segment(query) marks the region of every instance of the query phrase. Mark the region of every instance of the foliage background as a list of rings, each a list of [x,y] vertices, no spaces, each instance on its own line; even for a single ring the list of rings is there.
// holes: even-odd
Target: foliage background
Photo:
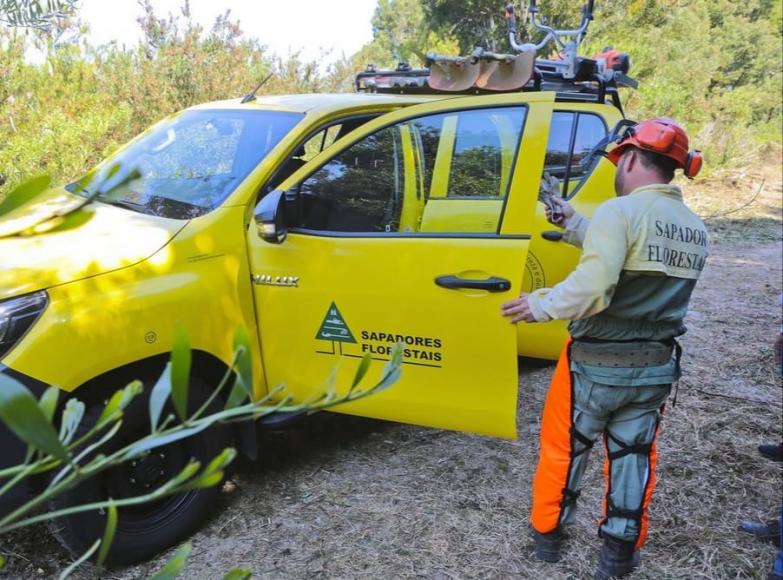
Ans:
[[[137,46],[91,46],[85,39],[85,28],[76,14],[45,31],[0,26],[0,196],[31,174],[48,173],[56,183],[74,179],[125,141],[168,114],[197,103],[242,96],[270,72],[274,73],[262,93],[351,91],[353,74],[369,63],[392,67],[399,59],[420,65],[427,50],[463,55],[476,44],[502,51],[507,49],[501,3],[494,0],[379,0],[373,20],[374,39],[355,54],[323,68],[315,61],[305,61],[296,53],[283,56],[270,53],[259,40],[247,38],[227,11],[207,31],[193,21],[186,2],[177,15],[156,15],[150,0],[140,0],[143,12],[137,23],[145,33]],[[593,54],[610,44],[632,56],[632,74],[642,82],[639,90],[625,95],[628,116],[670,115],[686,124],[696,145],[704,149],[708,168],[742,168],[768,158],[779,164],[783,114],[780,101],[783,90],[782,2],[778,0],[599,0],[583,53]],[[581,2],[573,0],[543,0],[538,8],[557,25],[571,25],[578,19]],[[29,45],[35,45],[46,54],[41,65],[25,62],[25,47]],[[538,32],[522,29],[523,39],[536,40]]]

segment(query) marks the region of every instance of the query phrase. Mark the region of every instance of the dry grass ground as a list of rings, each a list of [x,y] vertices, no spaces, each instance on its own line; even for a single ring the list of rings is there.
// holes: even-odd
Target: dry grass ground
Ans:
[[[260,464],[242,464],[227,487],[213,519],[192,539],[193,552],[186,570],[187,578],[218,578],[232,566],[250,567],[258,578],[589,578],[595,566],[599,541],[595,533],[601,500],[600,451],[587,473],[579,518],[570,535],[565,559],[554,566],[535,561],[528,535],[531,481],[536,462],[540,410],[553,366],[520,361],[517,441],[508,441],[327,414],[321,415],[294,429],[266,437]],[[741,176],[736,188],[722,181],[689,193],[701,215],[717,214],[709,221],[715,240],[711,262],[693,298],[685,343],[684,375],[676,407],[668,409],[660,442],[659,482],[651,511],[651,533],[636,578],[675,579],[765,578],[775,550],[737,530],[738,520],[773,518],[781,503],[781,465],[762,459],[754,450],[759,443],[781,441],[781,379],[773,367],[771,344],[780,327],[781,257],[781,208],[780,165],[765,174]],[[63,554],[40,528],[17,536],[9,574],[23,577],[52,575],[66,564]],[[110,578],[144,578],[164,563],[166,555],[156,561],[111,573]],[[754,196],[763,177],[766,185],[747,208],[736,210]]]

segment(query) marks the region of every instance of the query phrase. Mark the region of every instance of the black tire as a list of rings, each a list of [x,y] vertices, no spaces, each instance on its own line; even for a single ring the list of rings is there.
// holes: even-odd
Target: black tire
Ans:
[[[154,450],[142,459],[124,464],[108,470],[51,500],[50,509],[61,509],[111,498],[120,499],[148,493],[180,471],[192,457],[199,460],[203,467],[232,442],[230,428],[216,425],[191,437]],[[185,539],[198,529],[214,508],[221,488],[220,484],[209,488],[191,491],[167,497],[150,504],[119,508],[116,532],[106,563],[110,565],[127,565],[146,560],[163,550]],[[94,510],[52,520],[51,527],[54,534],[73,556],[81,555],[105,532],[106,514]],[[122,429],[100,452],[105,454],[121,447],[149,432],[147,389],[144,395],[137,397],[126,411]],[[194,380],[190,388],[190,406],[192,411],[199,407],[207,398],[209,391],[202,382]],[[87,409],[82,425],[95,424],[103,405],[95,405]],[[219,411],[220,405],[216,401],[207,412]],[[163,417],[171,411],[166,408]]]

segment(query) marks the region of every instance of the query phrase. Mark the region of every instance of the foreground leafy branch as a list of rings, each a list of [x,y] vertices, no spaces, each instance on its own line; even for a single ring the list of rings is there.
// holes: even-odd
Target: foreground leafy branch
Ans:
[[[175,475],[147,493],[131,497],[113,498],[47,511],[40,511],[54,498],[109,469],[144,456],[154,450],[197,434],[215,425],[254,420],[275,412],[312,413],[379,393],[398,381],[402,359],[402,346],[396,346],[377,382],[368,387],[361,387],[371,364],[369,354],[362,359],[348,388],[339,394],[336,384],[336,372],[332,372],[318,396],[296,404],[280,385],[260,399],[254,399],[252,391],[253,382],[249,337],[242,327],[235,334],[233,361],[222,380],[193,412],[189,412],[191,352],[189,342],[182,329],[177,329],[170,361],[149,393],[148,407],[149,433],[109,452],[105,452],[107,445],[121,430],[125,413],[131,403],[144,392],[142,382],[135,381],[114,393],[103,406],[95,423],[91,426],[85,416],[85,404],[74,398],[67,400],[59,419],[59,430],[54,427],[60,389],[49,387],[38,401],[20,382],[0,374],[0,420],[29,447],[25,459],[21,464],[0,470],[0,496],[6,494],[19,483],[34,476],[49,474],[48,484],[40,493],[0,519],[0,534],[49,520],[95,510],[105,511],[107,517],[104,535],[64,572],[62,577],[66,577],[82,562],[94,556],[100,570],[107,557],[117,524],[118,509],[149,503],[171,495],[214,486],[224,479],[226,467],[236,458],[236,450],[228,447],[204,465],[193,458]],[[215,401],[225,401],[220,410],[209,412]],[[164,410],[169,403],[174,412],[164,415]]]
[[[12,190],[4,199],[0,200],[0,218],[4,218],[0,223],[0,238],[6,238],[39,235],[78,228],[92,219],[93,214],[87,207],[99,198],[112,200],[111,192],[138,178],[140,174],[137,170],[131,170],[120,173],[122,169],[121,164],[114,164],[106,170],[105,175],[101,175],[97,184],[93,183],[96,179],[96,173],[89,173],[80,180],[71,185],[84,196],[63,207],[42,212],[16,211],[22,208],[27,209],[49,189],[52,179],[46,175],[38,176],[25,181]]]

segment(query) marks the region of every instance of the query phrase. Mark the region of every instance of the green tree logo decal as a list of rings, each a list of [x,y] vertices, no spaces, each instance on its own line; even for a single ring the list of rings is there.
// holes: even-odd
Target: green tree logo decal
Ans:
[[[321,325],[315,338],[321,340],[353,343],[357,342],[351,332],[335,303],[332,302]]]

